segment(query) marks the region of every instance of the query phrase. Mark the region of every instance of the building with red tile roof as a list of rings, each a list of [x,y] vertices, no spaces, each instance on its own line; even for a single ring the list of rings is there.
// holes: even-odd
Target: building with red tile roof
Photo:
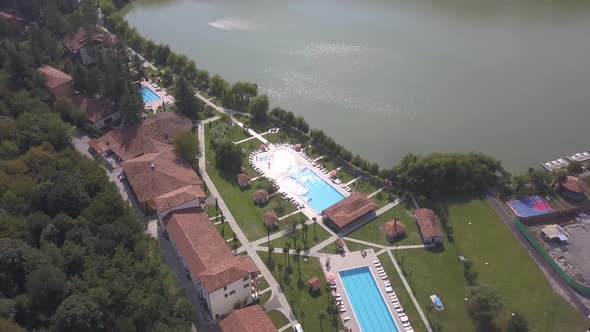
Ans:
[[[266,226],[274,227],[278,227],[279,222],[279,218],[275,212],[271,211],[266,213],[263,216],[263,220]]]
[[[402,223],[400,221],[394,220],[390,220],[392,221],[387,221],[383,226],[384,232],[388,240],[392,240],[396,238],[405,234],[406,234],[406,226]]]
[[[220,325],[222,332],[276,332],[278,331],[273,324],[260,305],[251,306],[235,310],[226,317],[220,322]]]
[[[259,271],[255,264],[249,256],[234,256],[227,244],[209,218],[206,212],[200,208],[189,208],[172,211],[163,220],[164,227],[172,244],[187,270],[187,274],[191,277],[205,302],[207,308],[212,317],[217,318],[224,316],[233,310],[235,303],[242,302],[250,303],[253,299],[252,280],[256,278]]]
[[[240,188],[246,188],[250,186],[250,183],[251,179],[248,175],[244,173],[240,173],[237,177],[237,182]]]
[[[159,220],[162,220],[166,215],[174,210],[201,206],[205,203],[206,195],[200,186],[196,185],[189,185],[154,198],[155,207],[158,213]]]
[[[581,201],[587,199],[586,192],[588,188],[587,184],[579,178],[574,176],[569,175],[559,181],[559,187],[561,194],[567,198],[578,201]]]
[[[74,92],[73,85],[73,78],[68,74],[50,66],[45,65],[36,69],[44,77],[45,83],[44,81],[45,86],[51,95],[52,94],[55,98],[62,97],[68,97],[72,96]]]
[[[428,244],[432,243],[437,244],[442,243],[443,232],[442,232],[438,218],[432,210],[424,208],[420,208],[415,211],[415,217],[424,243]]]
[[[377,205],[361,193],[356,192],[338,202],[324,210],[322,213],[324,217],[324,222],[330,227],[336,231],[338,231],[346,227],[352,226],[356,221],[362,219],[360,218],[374,217]]]
[[[75,33],[71,33],[66,36],[63,41],[63,44],[65,48],[70,54],[84,65],[94,64],[96,61],[96,51],[100,49],[111,48],[116,42],[116,38],[98,27],[92,31],[88,31],[81,26]]]
[[[96,99],[96,98],[84,95],[73,96],[71,100],[73,104],[86,114],[86,116],[88,123],[98,129],[102,129],[104,126],[109,125],[114,121],[120,119],[120,112],[114,110],[114,102],[110,99]]]
[[[314,292],[320,290],[321,286],[321,282],[319,278],[314,276],[308,280],[308,284],[311,291]]]
[[[255,203],[260,205],[264,204],[268,202],[269,195],[266,189],[258,189],[254,192],[253,196],[254,200]]]
[[[145,209],[151,210],[156,207],[155,199],[158,197],[191,185],[201,185],[202,181],[191,167],[183,161],[178,158],[171,147],[163,151],[154,153],[149,153],[121,163],[121,166],[128,181],[133,190],[138,201],[143,205]]]
[[[109,132],[98,139],[94,139],[89,142],[90,147],[98,153],[111,152],[123,161],[131,159],[145,154],[159,152],[168,149],[173,142],[175,136],[180,133],[192,130],[192,121],[182,114],[175,112],[160,112],[146,119],[141,124],[117,129]]]

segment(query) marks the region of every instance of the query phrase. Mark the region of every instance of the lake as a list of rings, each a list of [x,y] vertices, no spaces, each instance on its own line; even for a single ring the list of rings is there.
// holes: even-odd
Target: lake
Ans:
[[[230,81],[242,80],[255,82],[271,98],[271,107],[280,106],[306,118],[312,127],[321,128],[339,143],[384,167],[391,167],[409,152],[426,153],[434,151],[480,151],[501,159],[508,171],[521,172],[538,163],[590,148],[587,131],[590,118],[590,3],[582,0],[562,1],[555,4],[547,0],[422,0],[416,1],[290,0],[137,0],[126,16],[129,23],[145,36],[195,60],[198,67],[220,74]]]

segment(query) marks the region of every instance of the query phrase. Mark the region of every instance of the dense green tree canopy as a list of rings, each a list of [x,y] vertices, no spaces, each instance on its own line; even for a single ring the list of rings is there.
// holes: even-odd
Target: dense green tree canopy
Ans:
[[[260,95],[253,98],[249,104],[248,111],[252,116],[255,122],[260,123],[264,123],[268,120],[269,101],[267,95]]]
[[[198,101],[192,88],[187,80],[184,76],[180,76],[176,81],[174,94],[175,100],[175,104],[178,111],[181,112],[190,117],[196,117],[198,112],[202,111],[202,104]]]
[[[403,158],[399,165],[393,168],[392,172],[394,181],[403,189],[422,195],[431,196],[446,194],[471,193],[483,190],[498,183],[499,179],[505,173],[499,161],[479,153],[433,153],[425,156],[410,154]]]
[[[199,150],[197,137],[190,132],[185,132],[177,135],[174,140],[174,146],[176,155],[181,159],[192,165],[195,163]]]
[[[223,103],[225,107],[242,112],[247,112],[250,102],[253,98],[257,96],[258,91],[258,87],[256,84],[247,82],[236,82],[232,85],[226,90],[223,96]]]

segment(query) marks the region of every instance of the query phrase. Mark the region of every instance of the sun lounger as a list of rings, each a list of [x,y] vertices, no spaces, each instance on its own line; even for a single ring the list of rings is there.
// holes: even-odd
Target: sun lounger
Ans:
[[[393,291],[394,290],[390,287],[385,287],[386,292],[388,293],[392,293]]]
[[[396,312],[400,314],[404,312],[403,308],[399,307],[401,308],[397,308],[396,311]]]
[[[344,316],[346,317],[343,317],[344,322],[348,322],[346,321],[350,320],[350,317],[348,316]]]

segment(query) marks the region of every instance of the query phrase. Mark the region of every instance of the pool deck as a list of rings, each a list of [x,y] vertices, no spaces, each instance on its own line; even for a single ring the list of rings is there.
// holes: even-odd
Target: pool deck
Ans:
[[[148,88],[160,97],[161,99],[156,100],[151,102],[146,102],[145,105],[145,109],[153,111],[155,113],[158,108],[162,105],[162,100],[166,105],[170,105],[174,103],[173,98],[173,97],[168,94],[164,88],[160,88],[160,91],[156,91],[156,89],[151,86],[151,82],[141,81],[140,84]]]
[[[257,160],[255,159],[253,163],[261,169],[264,177],[270,178],[275,180],[279,186],[279,191],[287,193],[290,196],[296,198],[298,202],[302,203],[305,207],[301,210],[308,218],[319,217],[322,211],[317,211],[300,196],[288,189],[283,180],[287,175],[279,172],[275,172],[270,168],[266,160]],[[283,149],[289,151],[293,157],[296,165],[300,168],[308,168],[314,172],[319,177],[335,189],[345,197],[349,196],[351,194],[339,186],[334,184],[331,180],[328,174],[325,174],[316,167],[312,166],[310,162],[304,158],[300,153],[291,148],[283,146],[278,146],[274,144],[269,144],[266,154],[271,155],[278,149]]]
[[[375,253],[372,249],[366,249],[366,256],[363,257],[360,251],[354,252],[347,252],[342,255],[333,255],[326,257],[320,257],[321,266],[326,276],[330,272],[336,274],[336,292],[342,296],[342,301],[347,311],[339,314],[345,328],[351,328],[353,332],[360,332],[361,329],[339,274],[340,270],[341,271],[367,266],[372,274],[387,306],[398,328],[399,332],[405,332],[402,322],[398,314],[394,308],[385,289],[384,282],[380,277],[373,262],[378,259]],[[344,316],[350,317],[350,321],[344,322]],[[326,262],[329,257],[330,264],[327,268]],[[392,285],[395,291],[397,285]]]

